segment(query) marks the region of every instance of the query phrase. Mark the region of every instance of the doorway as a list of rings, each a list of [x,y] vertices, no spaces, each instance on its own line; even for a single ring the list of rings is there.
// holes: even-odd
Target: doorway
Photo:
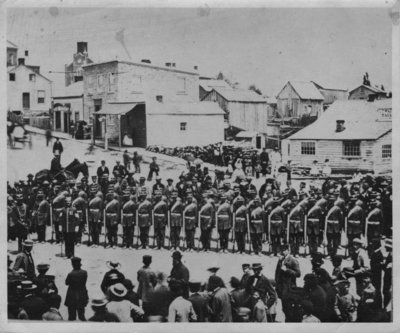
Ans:
[[[133,142],[133,146],[137,147],[146,148],[147,146],[147,140],[146,121],[145,104],[139,104],[134,107],[134,109],[129,112],[123,117],[121,119],[121,135],[124,135],[126,131],[131,137]]]
[[[22,99],[23,109],[30,109],[30,93],[24,92],[22,95]]]

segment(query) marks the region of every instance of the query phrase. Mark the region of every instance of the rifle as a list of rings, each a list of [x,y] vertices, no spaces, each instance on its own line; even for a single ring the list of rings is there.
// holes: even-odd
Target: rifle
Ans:
[[[169,235],[168,248],[171,248],[171,212],[172,211],[168,210],[168,221]]]
[[[104,208],[104,220],[103,218],[104,222],[104,248],[106,248],[107,244],[107,235],[106,220],[106,211]]]
[[[345,252],[345,256],[346,258],[348,254],[348,250],[349,244],[347,232],[348,224],[348,219],[346,215],[345,220],[345,233],[346,243]]]
[[[325,219],[324,231],[323,240],[324,255],[326,255],[327,241],[327,226],[328,216],[326,216]]]
[[[153,229],[153,248],[155,247],[156,239],[156,233],[154,221],[154,209],[152,209],[151,214]]]
[[[234,214],[233,212],[233,221],[232,236],[232,240],[231,240],[233,244],[232,250],[234,254],[235,252],[235,228],[236,220],[235,222],[236,216],[235,212]]]
[[[90,232],[89,223],[88,212],[88,208],[86,208],[86,220],[87,224],[88,238],[88,246],[92,245],[91,244],[90,239]]]
[[[218,232],[218,219],[217,210],[215,213],[215,218],[217,229],[217,234]],[[218,233],[217,244],[217,245],[216,249],[217,247],[217,251],[218,253],[219,249],[220,238]]]
[[[137,232],[137,239],[136,248],[140,247],[139,246],[139,236],[140,230],[139,226],[138,213],[138,206],[136,209],[136,216]]]
[[[307,234],[307,227],[308,217],[307,212],[304,217],[304,254],[307,255],[307,247],[308,243]]]
[[[200,214],[200,210],[198,213],[198,221],[200,233],[201,235],[201,228],[200,221],[201,223]],[[200,235],[197,240],[197,252],[201,251],[200,250]]]
[[[248,229],[247,237],[249,244],[249,254],[251,254],[252,248],[251,244],[250,227],[250,221],[249,214],[246,214],[247,229]]]
[[[183,236],[182,238],[183,244],[182,248],[185,248],[185,235],[184,237],[185,233],[184,235],[185,231],[185,211],[184,209],[183,216],[183,228],[181,229],[184,229],[180,232],[183,232]],[[181,234],[180,237],[181,239]]]
[[[364,238],[365,246],[367,249],[368,245],[368,238],[367,234],[368,228],[369,216],[367,216],[365,223],[365,233],[364,236],[365,234]]]
[[[287,217],[287,221],[286,236],[286,240],[287,244],[289,247],[290,249],[290,244],[289,240],[290,236],[290,216],[291,216],[289,212],[289,215]]]
[[[53,217],[53,209],[51,203],[50,205],[50,215],[51,231],[51,241],[52,245],[54,241],[54,232]]]

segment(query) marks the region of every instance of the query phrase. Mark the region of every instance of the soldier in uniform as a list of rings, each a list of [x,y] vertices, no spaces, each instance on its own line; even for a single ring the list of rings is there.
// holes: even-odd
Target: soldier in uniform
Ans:
[[[117,194],[114,194],[114,196],[112,200],[107,204],[105,209],[106,219],[106,226],[107,232],[108,244],[106,248],[112,247],[115,249],[117,245],[118,241],[117,235],[119,216],[120,218],[120,205]]]
[[[78,196],[72,203],[72,206],[75,207],[77,212],[79,216],[78,222],[79,224],[79,228],[78,232],[76,236],[76,242],[78,246],[81,244],[82,238],[82,234],[85,228],[86,222],[86,218],[87,202],[85,199],[86,195],[84,191],[79,191]],[[90,245],[88,241],[88,246]]]
[[[221,196],[221,201],[217,211],[217,219],[216,224],[219,235],[220,247],[220,252],[228,253],[229,235],[230,231],[232,227],[232,217],[231,208],[229,203],[225,194]]]
[[[62,213],[65,209],[66,205],[65,199],[66,195],[66,192],[60,192],[54,199],[52,205],[53,213],[52,211],[53,221],[53,226],[55,233],[56,239],[56,241],[57,245],[60,241],[61,239],[61,234],[59,226],[61,222],[61,219]]]
[[[248,231],[247,228],[247,217],[248,211],[243,197],[239,196],[238,195],[237,202],[238,207],[234,212],[234,226],[235,238],[237,245],[239,253],[242,254],[245,252],[245,238]]]
[[[305,213],[302,205],[299,203],[292,208],[288,216],[289,228],[288,233],[289,231],[289,243],[291,251],[295,256],[295,257],[299,257],[299,251],[304,235],[304,223]]]
[[[157,247],[160,251],[164,247],[166,226],[168,223],[168,206],[166,202],[166,198],[162,194],[161,190],[158,190],[154,193],[159,197],[159,201],[155,205],[153,210],[154,222],[154,230],[157,243]]]
[[[27,239],[28,231],[27,209],[27,205],[23,202],[23,198],[22,194],[17,194],[16,199],[16,207],[15,205],[17,215],[16,228],[16,235],[18,239],[18,251],[21,252],[22,250],[22,242]]]
[[[152,204],[151,203],[147,198],[147,196],[146,192],[140,192],[139,197],[140,205],[139,203],[138,210],[138,226],[140,229],[140,238],[141,244],[143,249],[146,249],[149,243],[149,230],[152,222],[151,221]]]
[[[37,226],[38,242],[44,243],[46,239],[46,226],[49,216],[49,212],[50,206],[43,193],[39,193],[37,196],[39,203],[37,210]]]
[[[193,251],[194,246],[194,242],[195,230],[197,226],[198,222],[197,221],[197,206],[194,201],[193,199],[193,195],[189,192],[187,195],[187,203],[184,210],[183,214],[184,218],[184,222],[186,241],[186,245],[189,252]]]
[[[131,249],[133,248],[134,230],[136,223],[136,214],[137,206],[135,200],[135,196],[131,195],[128,201],[123,205],[122,212],[122,219],[123,235],[124,239],[123,244],[125,244],[126,248]]]
[[[334,201],[335,203],[330,209],[326,215],[325,226],[327,241],[328,254],[332,259],[336,254],[338,248],[340,244],[341,231],[343,227],[344,217],[342,209],[336,204],[337,201]],[[335,196],[331,199],[335,200]]]
[[[211,238],[212,230],[214,226],[214,213],[215,215],[214,207],[210,199],[206,193],[206,202],[201,208],[199,213],[200,217],[200,227],[201,233],[200,240],[202,244],[202,250],[206,251],[210,250],[211,244]]]
[[[382,205],[380,201],[376,199],[371,199],[371,205],[372,209],[369,213],[366,219],[367,228],[367,233],[365,236],[367,239],[368,243],[367,245],[369,249],[372,247],[373,242],[376,242],[380,240],[383,229],[383,222],[384,222],[383,218]]]
[[[286,216],[285,210],[279,204],[280,200],[278,197],[274,197],[274,201],[273,208],[269,216],[270,223],[270,230],[269,230],[272,246],[272,251],[274,256],[277,256],[278,252],[280,252],[281,240],[282,236],[284,233],[285,226]]]
[[[365,220],[365,212],[363,208],[362,209],[363,202],[355,197],[352,197],[351,201],[355,201],[354,205],[350,210],[347,216],[347,228],[348,246],[349,250],[353,248],[353,238],[360,238],[362,233],[364,232]]]
[[[102,226],[103,218],[103,212],[104,206],[103,199],[103,195],[101,191],[98,191],[94,198],[89,202],[89,230],[91,237],[92,243],[92,247],[99,247],[99,238]]]
[[[76,213],[76,208],[72,207],[71,202],[72,204],[72,199],[69,195],[66,198],[66,206],[62,214],[62,224],[59,226],[63,233],[63,237],[65,242],[65,252],[68,259],[74,256],[75,234],[79,229],[79,216],[77,212]]]
[[[89,196],[90,198],[94,198],[99,191],[102,191],[100,184],[98,184],[97,180],[97,176],[93,175],[92,178],[92,183],[89,187]]]
[[[315,204],[309,211],[307,215],[307,232],[309,247],[309,253],[312,255],[318,252],[318,248],[320,232],[320,228],[321,220],[323,220],[323,212],[320,206]]]
[[[171,245],[174,250],[178,248],[180,244],[180,236],[181,230],[183,223],[183,209],[182,199],[178,197],[177,191],[172,191],[172,198],[173,202],[171,203],[170,214],[170,233]]]
[[[249,208],[250,216],[250,233],[252,245],[253,250],[256,255],[260,255],[262,250],[262,239],[263,229],[265,217],[265,213],[261,206],[261,201],[257,196],[253,201],[252,209]]]

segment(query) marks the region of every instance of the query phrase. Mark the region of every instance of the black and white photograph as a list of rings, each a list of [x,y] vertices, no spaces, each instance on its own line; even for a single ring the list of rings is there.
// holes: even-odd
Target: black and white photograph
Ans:
[[[324,8],[325,1],[291,4],[209,2],[170,3],[125,1],[113,6],[105,2],[87,1],[82,4],[63,0],[46,2],[10,1],[3,7],[5,22],[2,43],[7,65],[3,80],[4,92],[3,107],[8,136],[4,138],[3,201],[7,201],[7,221],[3,220],[3,264],[7,254],[7,278],[4,271],[3,325],[29,331],[29,324],[42,323],[42,330],[108,331],[122,326],[134,333],[152,326],[155,331],[169,329],[167,323],[186,323],[185,330],[215,328],[214,323],[228,331],[236,325],[259,323],[252,330],[284,329],[286,323],[315,323],[322,330],[332,324],[383,323],[394,325],[397,317],[393,307],[393,268],[394,206],[393,157],[400,148],[392,131],[392,105],[398,109],[398,79],[394,79],[395,53],[394,32],[400,24],[399,2],[375,1],[369,8],[342,2]]]

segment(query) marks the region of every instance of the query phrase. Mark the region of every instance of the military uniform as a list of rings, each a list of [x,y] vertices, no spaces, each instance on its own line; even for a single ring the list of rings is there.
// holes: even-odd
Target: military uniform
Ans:
[[[368,215],[366,221],[367,225],[368,223],[367,230],[367,234],[366,236],[368,240],[368,244],[370,247],[370,244],[374,241],[379,240],[381,236],[383,228],[383,213],[379,202],[379,205],[371,210]]]
[[[149,231],[151,224],[151,217],[152,205],[150,201],[146,199],[138,205],[138,226],[140,229],[140,240],[143,248],[147,248],[149,241]]]
[[[231,208],[229,204],[229,202],[225,201],[218,207],[217,214],[217,224],[216,222],[218,233],[219,233],[220,249],[225,252],[228,250],[229,238],[229,234],[232,227],[232,217]]]
[[[172,247],[175,249],[179,247],[180,239],[180,234],[183,223],[183,206],[182,202],[180,198],[177,198],[177,199],[173,204],[170,209],[170,237]]]
[[[344,220],[342,209],[338,206],[334,205],[327,213],[325,223],[327,242],[328,254],[332,257],[336,255],[338,248],[340,244],[341,232],[343,225],[343,218]]]
[[[168,223],[168,208],[167,203],[163,200],[161,199],[154,207],[153,211],[154,221],[154,230],[158,249],[160,249],[164,247],[166,226]]]
[[[87,202],[81,195],[77,195],[79,196],[72,202],[72,206],[75,207],[79,216],[78,221],[79,225],[79,229],[77,234],[76,237],[76,241],[79,245],[80,244],[82,240],[82,234],[85,229],[86,221],[86,216]],[[83,193],[79,193],[82,194],[83,196]]]
[[[186,245],[189,250],[192,250],[194,247],[194,242],[195,230],[197,226],[197,207],[195,203],[191,202],[186,205],[183,215],[184,215],[185,237],[186,235]]]
[[[61,234],[59,230],[59,226],[61,222],[61,217],[64,210],[66,206],[65,195],[62,193],[55,197],[52,204],[53,213],[52,211],[53,221],[53,225],[55,233],[56,238],[56,242],[59,243],[60,242]]]
[[[259,254],[262,250],[262,235],[264,230],[263,229],[265,218],[265,213],[261,206],[257,206],[252,209],[250,215],[250,233],[253,251],[256,253],[254,254]]]
[[[353,248],[353,239],[356,238],[360,238],[361,234],[364,230],[365,217],[365,213],[363,209],[358,205],[356,204],[349,212],[347,216],[347,230],[348,244],[349,248]]]
[[[103,199],[99,196],[95,196],[89,203],[89,208],[88,206],[89,214],[89,230],[91,237],[91,238],[93,245],[97,247],[99,244],[99,238],[102,226],[103,218],[103,210],[104,206]]]
[[[310,254],[314,254],[318,252],[318,246],[320,234],[320,227],[321,221],[323,218],[323,213],[321,207],[317,205],[314,205],[310,210],[307,215],[307,233],[309,246]]]
[[[133,249],[134,230],[136,223],[136,214],[137,206],[133,199],[133,198],[127,201],[123,206],[122,211],[122,217],[123,237],[124,239],[123,244],[125,244],[126,248],[130,248],[131,246]]]
[[[110,246],[115,247],[118,245],[118,239],[117,234],[118,228],[118,224],[120,220],[120,203],[116,195],[115,195],[113,199],[107,204],[105,209],[106,217],[106,222],[107,234],[108,242]]]
[[[200,240],[202,244],[204,252],[210,250],[211,246],[211,238],[212,230],[214,226],[214,208],[211,202],[206,202],[201,208],[199,213],[200,217],[200,227],[201,233]]]
[[[280,253],[281,239],[281,238],[284,233],[285,224],[286,218],[286,214],[284,209],[280,206],[276,206],[271,212],[269,216],[270,222],[270,231],[269,231],[271,239],[272,246],[272,250],[275,256],[276,256],[279,251]]]
[[[286,232],[289,232],[289,242],[291,250],[294,255],[299,255],[299,249],[301,244],[304,237],[304,219],[305,213],[301,205],[297,204],[290,212],[288,218],[289,226],[289,230]]]
[[[39,204],[37,210],[37,226],[38,242],[45,242],[46,238],[46,226],[49,216],[49,212],[50,206],[47,200],[43,199]]]
[[[239,203],[243,203],[236,209],[234,216],[234,225],[235,239],[237,244],[238,250],[241,253],[245,252],[245,238],[248,231],[247,228],[247,216],[248,212],[247,208],[244,204],[244,200],[241,202],[239,199]]]

